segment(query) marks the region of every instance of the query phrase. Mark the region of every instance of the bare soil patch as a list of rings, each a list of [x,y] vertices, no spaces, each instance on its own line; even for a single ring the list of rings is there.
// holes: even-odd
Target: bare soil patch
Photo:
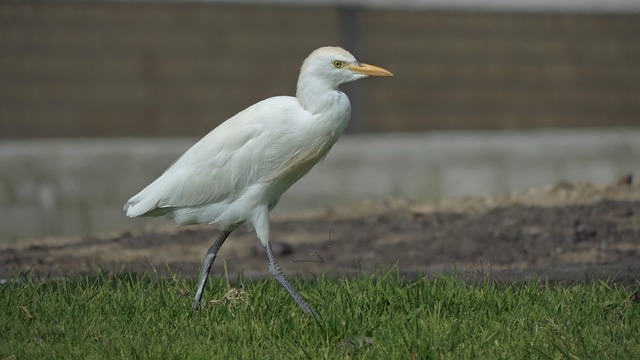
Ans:
[[[314,210],[303,214],[275,217],[272,221],[272,237],[277,257],[285,272],[292,276],[341,276],[388,270],[395,266],[404,275],[458,272],[470,277],[488,275],[506,281],[525,280],[533,276],[547,278],[552,281],[577,281],[586,279],[603,278],[632,283],[640,277],[640,189],[628,175],[612,186],[576,185],[564,182],[526,192],[497,197],[446,199],[431,203],[416,203],[405,200],[391,200],[381,203],[368,202],[347,208]],[[196,275],[205,252],[219,232],[205,225],[173,229],[169,225],[166,229],[123,233],[118,235],[36,239],[0,246],[0,278],[5,279],[28,272],[46,276],[71,276],[105,270],[116,273],[129,270],[141,273],[179,273],[190,277]],[[227,241],[221,250],[212,271],[218,276],[226,271],[233,280],[240,270],[248,277],[268,276],[266,254],[253,233],[238,229]]]

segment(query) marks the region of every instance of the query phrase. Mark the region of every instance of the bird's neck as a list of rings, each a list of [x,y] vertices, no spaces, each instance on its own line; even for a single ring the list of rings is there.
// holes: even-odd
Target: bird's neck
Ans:
[[[335,111],[337,107],[349,107],[350,105],[348,99],[345,94],[340,91],[334,86],[332,86],[323,81],[316,81],[300,76],[296,93],[296,97],[305,110],[313,114],[320,114],[331,110]]]

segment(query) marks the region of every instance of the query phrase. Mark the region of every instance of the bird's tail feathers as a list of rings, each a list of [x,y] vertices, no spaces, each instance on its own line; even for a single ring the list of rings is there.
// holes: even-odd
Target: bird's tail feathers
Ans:
[[[125,210],[128,217],[149,216],[159,216],[164,214],[157,214],[156,210],[161,210],[157,209],[159,201],[157,197],[144,193],[146,189],[129,199],[122,209]]]

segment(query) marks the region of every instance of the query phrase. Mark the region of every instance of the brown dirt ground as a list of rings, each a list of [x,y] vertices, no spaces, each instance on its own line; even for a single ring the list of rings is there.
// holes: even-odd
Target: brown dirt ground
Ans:
[[[640,186],[632,184],[631,175],[610,186],[578,185],[562,182],[543,188],[505,196],[450,199],[421,204],[395,199],[380,203],[368,202],[347,208],[314,210],[303,214],[275,217],[272,221],[272,237],[277,260],[289,276],[301,275],[310,278],[320,275],[341,276],[388,270],[395,266],[401,274],[410,277],[418,273],[427,274],[458,272],[469,278],[487,275],[505,281],[522,281],[536,276],[555,282],[602,278],[634,284],[640,277]],[[99,269],[116,273],[129,270],[140,273],[178,273],[190,277],[195,276],[205,252],[219,232],[206,226],[168,228],[101,236],[32,239],[0,246],[0,279],[28,273],[44,276],[69,276],[94,272]],[[224,243],[212,271],[217,276],[223,274],[225,262],[231,280],[241,270],[246,277],[268,276],[265,252],[253,234],[239,229]]]

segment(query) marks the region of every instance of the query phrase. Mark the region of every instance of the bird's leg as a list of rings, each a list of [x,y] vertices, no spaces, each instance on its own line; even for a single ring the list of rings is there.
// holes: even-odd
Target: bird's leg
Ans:
[[[277,263],[274,256],[272,250],[271,245],[268,241],[265,247],[267,252],[269,264],[269,270],[272,275],[284,288],[297,303],[302,309],[305,313],[310,314],[316,318],[316,313],[300,294],[298,293],[287,279],[280,267]]]
[[[197,289],[194,301],[192,305],[192,309],[195,313],[199,308],[203,293],[210,271],[212,265],[216,257],[217,253],[224,242],[231,232],[232,231],[223,231],[217,239],[208,250],[204,259],[202,267],[200,273],[198,289]]]

